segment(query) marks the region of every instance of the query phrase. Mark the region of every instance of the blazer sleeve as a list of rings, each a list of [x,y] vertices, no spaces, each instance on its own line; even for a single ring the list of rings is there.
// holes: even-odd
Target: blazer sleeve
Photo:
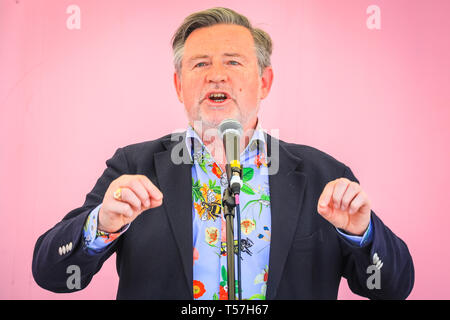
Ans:
[[[123,174],[128,173],[128,164],[123,149],[119,148],[115,153],[112,158],[106,161],[107,166],[102,175],[97,181],[91,192],[87,194],[85,202],[82,207],[72,210],[57,224],[38,238],[34,250],[32,264],[32,274],[37,284],[43,288],[58,293],[71,292],[83,289],[89,284],[92,278],[100,269],[103,264],[115,251],[120,243],[120,238],[112,244],[104,251],[95,255],[89,254],[86,249],[83,237],[83,228],[89,213],[102,203],[104,195],[111,182]],[[79,272],[79,285],[68,285],[69,279],[75,267]]]
[[[360,247],[355,245],[341,237],[339,237],[344,258],[344,266],[343,274],[346,279],[351,290],[357,294],[372,299],[406,299],[412,290],[414,282],[414,270],[413,261],[409,251],[407,245],[389,229],[372,210],[371,217],[373,232],[373,239],[371,243]],[[350,169],[346,166],[344,176],[352,181],[359,182],[355,177]]]

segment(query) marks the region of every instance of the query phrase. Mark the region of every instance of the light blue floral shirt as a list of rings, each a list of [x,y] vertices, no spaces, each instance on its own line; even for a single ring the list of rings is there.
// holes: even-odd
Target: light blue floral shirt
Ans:
[[[186,134],[186,144],[193,160],[192,173],[192,190],[193,254],[193,291],[195,299],[206,300],[227,299],[227,262],[225,222],[221,205],[223,192],[228,184],[226,173],[222,171],[214,160],[209,151],[192,127],[188,127]],[[241,290],[243,299],[265,299],[269,269],[269,260],[271,233],[271,218],[269,180],[266,158],[266,144],[264,132],[258,126],[249,143],[240,156],[240,161],[243,166],[243,185],[241,189],[240,200],[241,222],[241,254],[242,286]],[[124,226],[118,233],[108,233],[97,230],[97,223],[100,205],[88,216],[83,232],[86,250],[92,254],[100,253],[112,242],[128,229],[129,225]],[[342,236],[356,245],[362,245],[370,242],[372,238],[372,223],[362,237],[347,235],[336,229]],[[235,219],[235,261],[237,264],[237,219]]]

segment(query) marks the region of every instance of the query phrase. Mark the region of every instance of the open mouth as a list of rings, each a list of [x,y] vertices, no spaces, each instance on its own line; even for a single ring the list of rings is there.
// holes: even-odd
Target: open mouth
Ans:
[[[211,103],[215,104],[219,104],[224,102],[229,99],[229,97],[227,93],[221,92],[217,92],[213,93],[209,93],[207,96],[207,100]]]

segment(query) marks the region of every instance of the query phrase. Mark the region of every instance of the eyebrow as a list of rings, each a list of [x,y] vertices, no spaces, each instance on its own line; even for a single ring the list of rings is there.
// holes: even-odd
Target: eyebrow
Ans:
[[[248,60],[244,56],[238,53],[224,53],[223,56],[228,57],[236,57],[240,58],[244,60]],[[209,58],[211,57],[207,55],[205,55],[199,54],[201,55],[196,55],[192,57],[187,61],[190,62],[200,59],[204,59]]]
[[[189,62],[200,59],[209,58],[209,56],[207,55],[197,55],[192,57],[187,61]]]

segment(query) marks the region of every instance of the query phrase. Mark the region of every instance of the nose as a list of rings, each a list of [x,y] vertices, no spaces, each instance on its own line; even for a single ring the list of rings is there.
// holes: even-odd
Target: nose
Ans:
[[[212,65],[210,69],[209,69],[206,77],[206,81],[209,83],[216,83],[225,82],[228,80],[228,76],[224,67],[220,64],[216,64],[218,63]]]

